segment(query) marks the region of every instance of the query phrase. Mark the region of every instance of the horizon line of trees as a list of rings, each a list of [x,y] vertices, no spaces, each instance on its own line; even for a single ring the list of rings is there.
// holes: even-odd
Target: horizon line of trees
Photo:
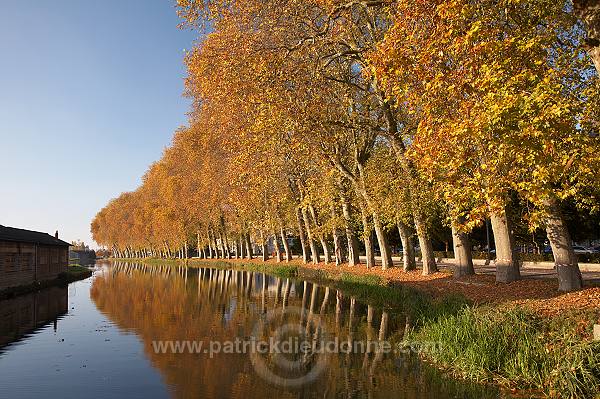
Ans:
[[[299,237],[303,262],[360,264],[358,241],[364,246],[367,267],[374,267],[376,245],[384,269],[392,266],[389,232],[398,229],[403,249],[403,269],[416,269],[415,237],[420,248],[423,274],[437,272],[431,237],[438,225],[451,228],[457,277],[474,274],[469,233],[489,219],[496,249],[497,282],[511,282],[520,278],[519,257],[514,231],[516,223],[546,233],[555,261],[561,291],[580,289],[583,283],[564,214],[566,204],[585,214],[596,214],[599,208],[600,156],[598,114],[600,109],[598,33],[599,2],[540,0],[433,0],[231,0],[178,0],[178,11],[184,24],[205,33],[186,56],[186,94],[193,99],[188,125],[179,129],[160,160],[151,165],[137,191],[120,194],[96,215],[91,227],[94,240],[121,257],[187,257],[191,245],[204,257],[252,256],[252,244],[258,244],[266,261],[268,241],[273,239],[277,260],[292,259],[287,235]]]

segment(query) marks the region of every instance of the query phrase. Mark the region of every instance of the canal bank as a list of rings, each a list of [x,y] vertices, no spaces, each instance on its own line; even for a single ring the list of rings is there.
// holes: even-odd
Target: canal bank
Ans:
[[[428,351],[425,347],[420,353],[424,359],[456,377],[497,385],[510,392],[516,390],[527,395],[557,397],[595,397],[600,391],[600,343],[593,340],[593,325],[598,322],[598,307],[594,307],[595,286],[578,293],[560,294],[553,287],[554,281],[527,280],[507,285],[488,284],[485,277],[456,282],[449,275],[441,273],[435,277],[406,274],[403,279],[394,278],[394,273],[387,271],[319,265],[288,264],[269,262],[191,260],[186,263],[191,267],[232,268],[284,276],[295,276],[337,288],[366,302],[389,307],[393,311],[403,312],[410,316],[407,338],[415,343],[436,341],[443,350]],[[179,261],[149,260],[148,265],[174,266],[183,264]],[[473,295],[473,293],[492,290],[495,295]]]

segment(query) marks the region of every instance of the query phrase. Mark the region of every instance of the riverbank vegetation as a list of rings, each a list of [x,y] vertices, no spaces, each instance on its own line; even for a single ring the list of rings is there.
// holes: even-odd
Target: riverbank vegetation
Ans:
[[[67,282],[71,282],[83,279],[91,276],[93,272],[89,268],[76,264],[72,264],[68,266],[67,271],[58,277],[62,279]]]
[[[440,344],[435,350],[429,350],[425,355],[436,364],[458,376],[478,381],[495,382],[505,386],[537,391],[548,397],[573,398],[594,398],[600,391],[600,341],[592,341],[589,327],[598,316],[595,312],[581,313],[569,312],[558,318],[546,318],[534,312],[517,308],[502,309],[485,307],[464,307],[458,313],[427,321],[420,329],[413,332],[411,337],[417,341],[428,340]]]

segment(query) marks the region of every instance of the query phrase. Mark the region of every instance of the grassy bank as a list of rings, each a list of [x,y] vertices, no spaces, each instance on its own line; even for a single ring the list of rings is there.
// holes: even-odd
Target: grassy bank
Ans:
[[[600,342],[591,340],[589,329],[595,319],[595,314],[571,313],[553,319],[543,318],[531,311],[518,308],[504,309],[485,306],[463,308],[458,313],[424,321],[420,328],[412,330],[410,338],[416,342],[436,342],[439,346],[434,349],[428,347],[424,357],[455,375],[475,381],[494,382],[506,387],[536,391],[545,396],[561,398],[595,398],[600,392]]]
[[[139,263],[143,263],[148,265],[171,266],[185,266],[198,268],[203,267],[209,267],[219,269],[229,269],[236,268],[242,270],[261,272],[285,278],[294,277],[298,276],[298,266],[294,264],[284,264],[278,265],[255,263],[249,263],[218,260],[212,260],[190,259],[186,260],[174,259],[161,259],[153,258],[127,259],[111,258],[110,261],[115,261]]]
[[[532,396],[543,396],[561,398],[600,398],[600,341],[592,341],[592,325],[598,322],[598,311],[575,310],[562,313],[555,317],[545,317],[523,306],[500,304],[475,305],[463,296],[454,294],[435,298],[420,290],[396,283],[392,283],[376,275],[355,274],[350,271],[322,270],[293,263],[289,264],[192,260],[186,264],[192,267],[232,268],[251,271],[264,272],[282,277],[296,277],[339,289],[365,303],[392,308],[392,311],[407,315],[411,320],[412,329],[405,338],[412,343],[424,342],[421,355],[427,361],[455,376],[474,381],[496,384],[505,388],[518,390]],[[145,263],[167,265],[181,265],[186,263],[177,260],[150,260]]]
[[[59,279],[63,282],[68,283],[84,279],[89,277],[92,275],[92,271],[88,268],[81,266],[77,264],[73,264],[68,266],[67,271],[59,275]]]

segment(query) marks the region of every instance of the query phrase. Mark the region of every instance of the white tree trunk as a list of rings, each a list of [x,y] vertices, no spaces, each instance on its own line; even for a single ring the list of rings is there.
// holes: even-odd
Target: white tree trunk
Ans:
[[[286,262],[290,262],[292,258],[290,247],[288,242],[287,239],[283,226],[281,226],[280,229],[280,234],[285,252],[286,256]]]
[[[514,242],[514,238],[511,224],[505,212],[500,213],[491,213],[491,223],[493,232],[496,251],[496,282],[508,283],[520,279],[519,259],[517,250]]]
[[[306,209],[302,208],[302,217],[304,221],[306,231],[308,240],[310,247],[312,262],[316,264],[320,263],[320,257],[312,232],[310,225],[310,221]]]
[[[305,230],[305,226],[301,210],[300,208],[296,208],[296,213],[298,228],[299,237],[302,249],[303,263],[307,264],[310,260],[308,245]]]
[[[331,261],[331,257],[328,245],[327,246],[327,241],[323,233],[320,233],[318,238],[320,242],[323,249],[324,259],[324,264],[329,264]],[[313,205],[309,205],[309,210],[315,226],[318,230],[321,227],[317,216],[316,211]]]
[[[412,232],[410,230],[409,226],[402,222],[398,222],[398,228],[402,244],[403,250],[403,270],[408,271],[415,270],[416,268],[415,250]]]
[[[376,235],[380,249],[381,255],[382,265],[382,269],[385,270],[393,266],[391,251],[383,226],[379,218],[375,212],[373,214],[373,219]]]
[[[345,231],[347,243],[348,253],[348,262],[349,266],[354,266],[361,263],[360,262],[358,245],[358,241],[356,235],[352,227],[350,208],[350,204],[343,192],[340,196],[342,204],[342,214],[344,219],[345,225]]]
[[[452,225],[452,232],[454,256],[455,261],[454,274],[454,278],[460,278],[464,276],[475,275],[472,257],[471,245],[468,234],[458,229],[455,222]]]
[[[372,232],[366,212],[361,208],[361,215],[364,228],[363,237],[365,248],[367,263],[367,268],[375,267],[375,256],[372,239]]]
[[[551,246],[553,254],[559,282],[559,291],[572,291],[581,289],[583,286],[582,276],[579,268],[577,256],[574,252],[571,237],[556,199],[547,200],[545,205],[548,216],[545,221],[547,236]]]
[[[434,252],[426,223],[416,211],[414,217],[415,225],[421,250],[422,270],[422,275],[427,275],[432,274],[438,271]]]
[[[276,233],[273,233],[273,244],[275,249],[276,255],[276,259],[278,263],[282,262],[283,258],[281,249],[278,241],[278,237]]]
[[[262,255],[262,261],[265,262],[269,259],[269,256],[267,242],[264,235],[264,233],[261,229],[260,234],[261,241]]]

